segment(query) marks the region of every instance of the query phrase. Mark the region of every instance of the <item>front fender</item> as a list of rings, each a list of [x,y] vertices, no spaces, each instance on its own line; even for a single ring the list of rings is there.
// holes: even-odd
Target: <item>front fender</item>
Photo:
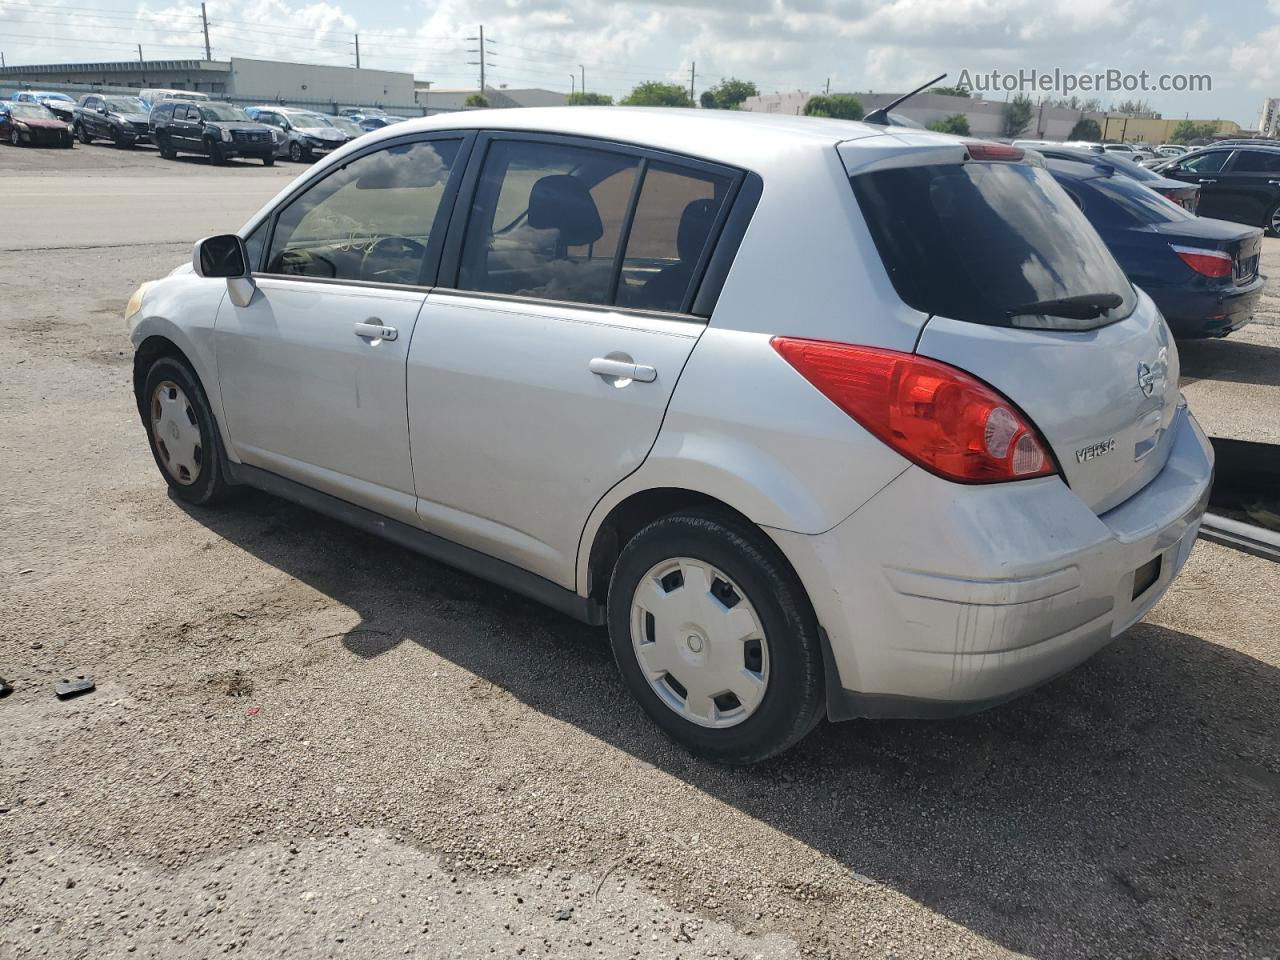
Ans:
[[[235,459],[234,448],[227,430],[219,385],[214,338],[214,326],[219,307],[227,292],[226,280],[212,278],[201,278],[190,272],[179,272],[153,283],[144,294],[140,308],[130,321],[129,336],[135,352],[150,338],[161,337],[173,343],[189,361],[205,391],[219,428],[228,457]]]

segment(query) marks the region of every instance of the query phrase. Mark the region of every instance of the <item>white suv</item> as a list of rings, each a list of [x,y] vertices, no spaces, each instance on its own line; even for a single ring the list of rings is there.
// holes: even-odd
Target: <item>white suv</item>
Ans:
[[[969,712],[1006,700],[1080,663],[1142,617],[1167,589],[1192,548],[1210,485],[1211,450],[1179,394],[1177,348],[1152,300],[1130,284],[1088,222],[1035,157],[1010,146],[831,120],[714,111],[566,108],[454,114],[401,124],[345,146],[290,185],[239,232],[197,242],[192,264],[140,289],[130,302],[137,402],[159,467],[178,498],[204,505],[249,485],[294,500],[542,601],[588,623],[607,624],[624,682],[664,731],[701,754],[737,764],[762,759],[800,740],[823,717],[921,717]]]

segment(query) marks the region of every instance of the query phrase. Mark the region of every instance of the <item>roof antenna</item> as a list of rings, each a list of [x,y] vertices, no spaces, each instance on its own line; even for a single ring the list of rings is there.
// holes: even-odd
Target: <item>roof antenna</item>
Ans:
[[[944,73],[894,100],[890,103],[873,111],[862,119],[864,123],[889,126],[891,122],[889,112],[907,100],[947,77],[948,73]]]

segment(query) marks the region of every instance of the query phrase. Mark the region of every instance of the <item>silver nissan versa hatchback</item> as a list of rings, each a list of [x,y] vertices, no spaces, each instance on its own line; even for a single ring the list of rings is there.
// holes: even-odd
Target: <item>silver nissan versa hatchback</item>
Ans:
[[[178,498],[209,505],[247,486],[292,499],[608,629],[624,683],[660,728],[695,752],[730,763],[753,763],[797,743],[821,718],[946,716],[1005,701],[1080,663],[1144,615],[1165,592],[1191,552],[1211,482],[1211,449],[1179,393],[1177,348],[1152,300],[1130,284],[1087,221],[1034,156],[1009,146],[850,122],[717,111],[570,108],[462,113],[399,124],[344,146],[291,184],[238,233],[198,241],[191,264],[140,288],[129,303],[137,403],[159,469]]]

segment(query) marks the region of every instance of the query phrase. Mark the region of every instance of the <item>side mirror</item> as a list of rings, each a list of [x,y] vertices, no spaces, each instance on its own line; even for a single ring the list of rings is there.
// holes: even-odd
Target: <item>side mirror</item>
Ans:
[[[109,113],[109,109],[105,106],[103,106],[98,108],[98,112],[103,115],[107,115]]]
[[[237,234],[224,234],[204,238],[196,242],[193,251],[193,269],[197,276],[212,278],[226,278],[229,297],[236,306],[248,306],[255,289],[246,248],[243,240]]]

